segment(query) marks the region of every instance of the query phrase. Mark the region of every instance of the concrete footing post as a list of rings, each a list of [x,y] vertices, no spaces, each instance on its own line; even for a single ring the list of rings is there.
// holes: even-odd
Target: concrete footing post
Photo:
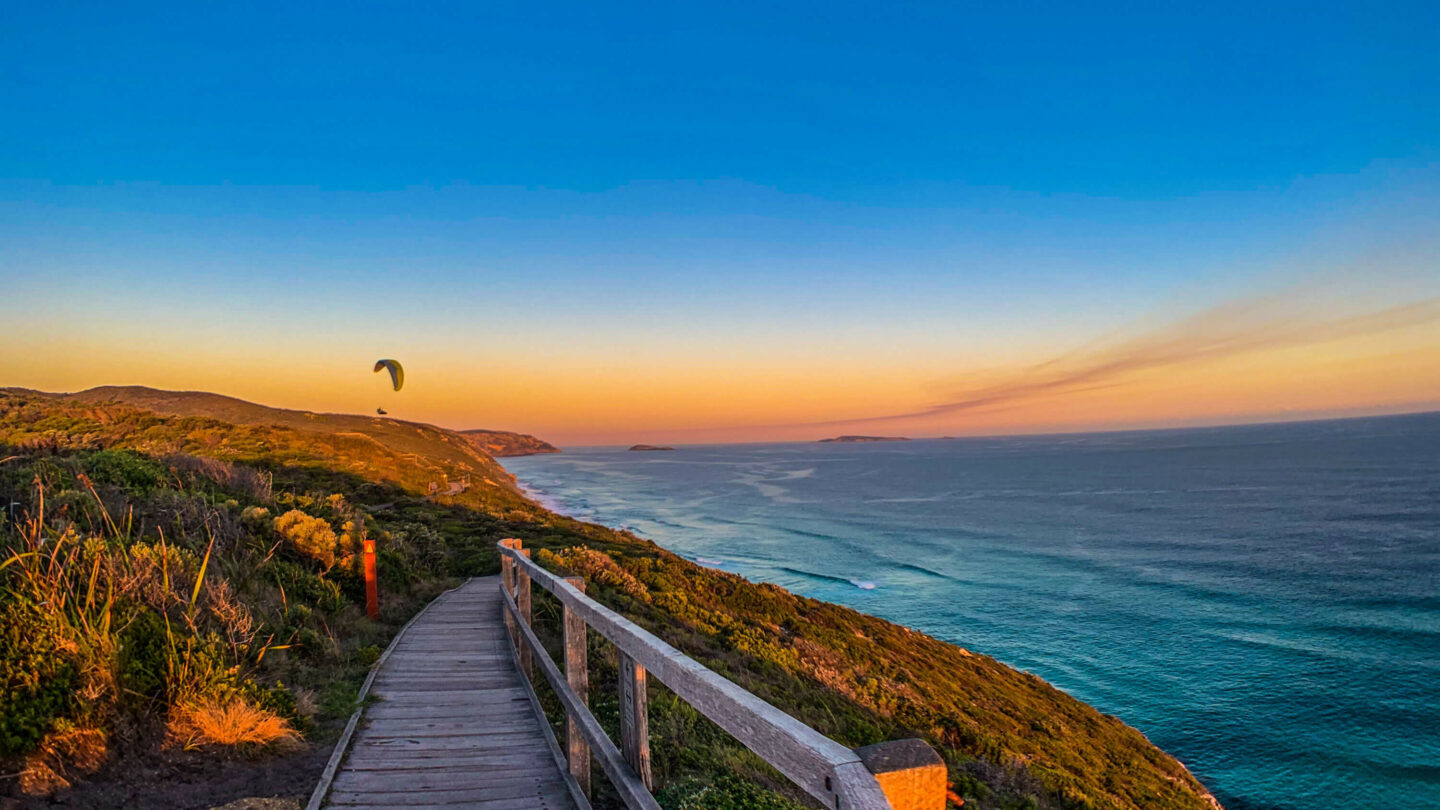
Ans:
[[[893,810],[944,810],[946,805],[948,778],[944,761],[930,745],[919,739],[907,739],[881,743],[856,749],[856,753],[867,768],[874,774]]]

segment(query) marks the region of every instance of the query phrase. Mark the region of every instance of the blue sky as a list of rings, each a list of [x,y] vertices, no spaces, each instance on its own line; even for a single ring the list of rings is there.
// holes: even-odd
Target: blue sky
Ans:
[[[1172,4],[784,4],[11,4],[0,13],[0,271],[22,326],[67,321],[104,325],[110,348],[189,340],[239,350],[368,337],[409,350],[524,331],[551,357],[580,341],[595,353],[636,353],[661,340],[702,356],[736,354],[765,341],[789,344],[801,359],[888,341],[899,354],[933,351],[935,365],[1002,363],[1079,345],[1144,318],[1217,303],[1252,288],[1358,262],[1385,275],[1374,257],[1423,247],[1440,226],[1440,3]],[[1409,263],[1397,294],[1423,297],[1429,265]],[[12,369],[16,384],[59,384]]]
[[[62,4],[12,4],[6,13],[4,175],[76,183],[143,181],[180,185],[231,183],[372,191],[454,183],[595,191],[644,180],[738,179],[791,193],[895,203],[949,200],[955,183],[1029,191],[1161,199],[1200,192],[1282,186],[1299,176],[1358,172],[1378,160],[1406,160],[1435,147],[1440,11],[1434,3],[974,4],[425,4]]]

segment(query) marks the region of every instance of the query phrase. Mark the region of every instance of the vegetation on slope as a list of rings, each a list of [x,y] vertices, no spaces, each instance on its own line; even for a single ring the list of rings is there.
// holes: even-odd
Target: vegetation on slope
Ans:
[[[124,404],[165,415],[202,417],[234,425],[284,427],[307,434],[316,434],[336,440],[378,444],[392,453],[407,457],[414,469],[403,469],[407,482],[425,473],[433,480],[474,474],[474,484],[513,489],[514,479],[489,455],[464,437],[452,431],[429,425],[376,416],[321,413],[272,408],[213,393],[164,391],[140,386],[104,386],[58,397],[68,401],[96,404]],[[321,457],[338,460],[342,457],[331,452],[337,445],[329,442],[320,448]],[[380,474],[400,475],[402,467],[398,464],[375,471]],[[351,466],[349,470],[375,478],[364,466]],[[346,460],[364,455],[363,450],[345,455]]]
[[[21,774],[12,787],[31,793],[49,792],[100,766],[110,748],[253,746],[312,734],[327,720],[347,716],[356,687],[394,629],[454,578],[491,571],[496,562],[489,538],[503,534],[504,515],[529,517],[540,512],[505,484],[474,486],[454,496],[418,497],[436,477],[508,480],[493,462],[470,451],[421,455],[394,449],[371,437],[260,425],[233,425],[202,417],[169,417],[119,404],[98,404],[14,391],[0,393],[0,723],[0,757],[17,760],[0,772]],[[352,553],[364,535],[381,542],[382,621],[370,622],[356,606],[364,594]]]
[[[1208,806],[1208,795],[1182,767],[1126,725],[995,661],[874,618],[697,566],[636,537],[554,515],[523,499],[500,469],[447,430],[348,416],[382,424],[375,436],[284,412],[269,424],[255,411],[240,425],[208,416],[164,415],[113,401],[0,391],[0,542],[5,565],[0,577],[0,757],[14,758],[29,791],[52,789],[100,765],[107,747],[284,745],[349,712],[354,688],[395,628],[431,596],[460,577],[496,571],[495,540],[520,536],[546,567],[585,576],[591,593],[716,670],[849,746],[920,735],[940,749],[966,807],[1185,808]],[[799,796],[739,745],[660,686],[653,685],[651,726],[661,801],[669,808],[794,807]],[[352,551],[361,536],[376,539],[381,550],[382,622],[365,619]],[[617,724],[612,650],[592,636],[592,702],[603,723]],[[468,474],[473,486],[454,495],[426,496],[437,475],[456,481]],[[544,597],[536,600],[541,629],[553,639],[559,610]],[[184,413],[184,400],[171,394],[170,413]]]

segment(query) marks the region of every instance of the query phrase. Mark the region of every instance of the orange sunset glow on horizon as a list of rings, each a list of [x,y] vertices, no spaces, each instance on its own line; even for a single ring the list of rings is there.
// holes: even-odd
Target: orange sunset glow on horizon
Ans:
[[[1190,311],[1158,326],[1134,326],[1059,352],[1035,344],[1007,357],[966,352],[966,346],[897,347],[856,345],[830,355],[825,346],[797,343],[768,349],[742,343],[639,348],[609,354],[602,335],[586,350],[548,355],[544,344],[412,345],[402,356],[408,371],[407,387],[397,394],[367,366],[386,349],[380,338],[317,339],[297,353],[275,345],[191,345],[160,333],[142,336],[143,348],[115,346],[81,328],[23,339],[24,347],[0,361],[6,382],[52,392],[114,384],[215,392],[274,406],[316,411],[370,413],[381,406],[394,417],[461,429],[482,427],[527,432],[561,444],[700,443],[813,440],[841,433],[924,436],[1086,431],[1288,420],[1440,409],[1440,298],[1397,301],[1343,278]]]

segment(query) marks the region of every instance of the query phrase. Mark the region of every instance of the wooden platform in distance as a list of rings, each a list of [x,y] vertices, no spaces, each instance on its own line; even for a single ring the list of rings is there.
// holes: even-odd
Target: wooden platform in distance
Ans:
[[[566,783],[511,657],[502,616],[498,576],[474,579],[441,597],[405,632],[376,676],[370,695],[379,699],[364,711],[362,724],[329,791],[326,807],[360,810],[474,807],[489,810],[575,810]]]

